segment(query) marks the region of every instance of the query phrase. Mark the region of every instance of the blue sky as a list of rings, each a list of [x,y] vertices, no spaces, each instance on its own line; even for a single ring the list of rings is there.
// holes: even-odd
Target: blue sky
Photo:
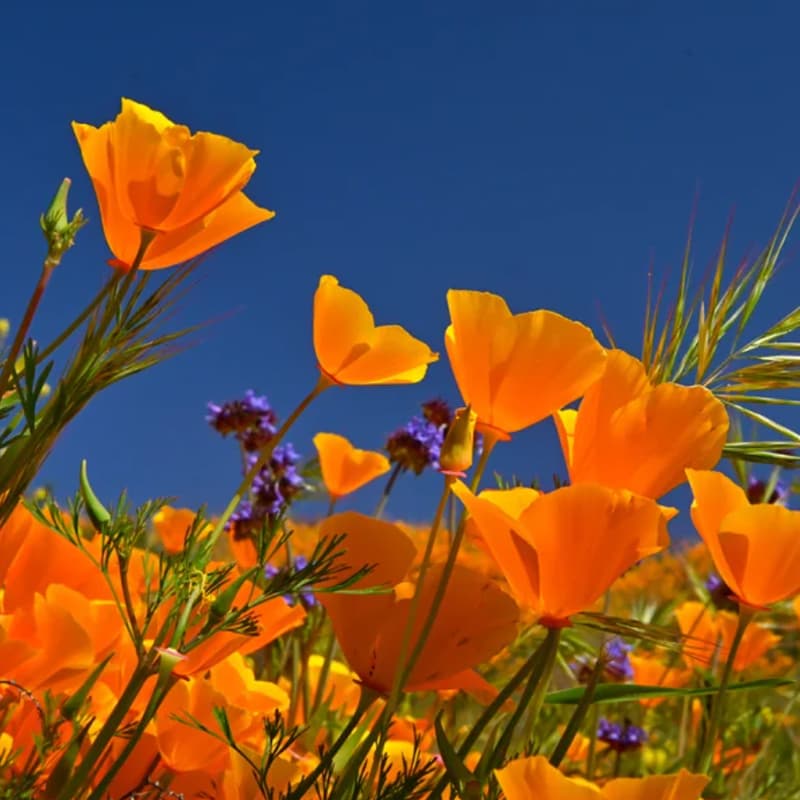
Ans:
[[[730,213],[735,213],[732,254],[738,258],[767,239],[798,177],[800,118],[796,96],[798,10],[790,4],[726,4],[725,16],[710,12],[714,4],[609,2],[457,3],[157,3],[145,0],[123,11],[105,2],[85,2],[70,12],[54,4],[10,4],[0,34],[3,117],[0,139],[4,192],[4,296],[0,313],[17,322],[44,253],[37,219],[63,175],[74,178],[73,199],[93,220],[54,277],[33,334],[44,341],[69,321],[105,278],[107,253],[91,188],[68,124],[73,119],[98,125],[116,115],[121,95],[139,100],[192,127],[226,134],[262,151],[247,194],[278,213],[275,219],[226,244],[209,258],[176,323],[214,321],[188,353],[106,392],[66,431],[41,476],[63,496],[75,489],[79,459],[86,457],[100,496],[110,498],[126,487],[134,500],[174,494],[181,505],[223,507],[239,479],[234,444],[218,439],[204,424],[205,403],[238,396],[248,387],[265,394],[285,414],[316,380],[311,338],[311,301],[320,273],[331,272],[366,297],[380,321],[401,323],[444,355],[421,386],[330,391],[302,420],[291,437],[300,453],[312,454],[311,437],[321,429],[347,434],[358,446],[376,448],[431,395],[458,400],[442,345],[448,287],[486,289],[505,295],[515,311],[548,307],[599,328],[601,308],[622,345],[638,353],[648,267],[677,268],[693,201],[698,196],[697,271],[712,259]],[[528,477],[563,470],[551,425],[547,421],[497,452],[494,468]],[[428,519],[439,490],[436,476],[401,481],[390,511],[413,520]],[[796,258],[792,259],[765,302],[767,320],[789,311],[800,292]],[[374,504],[377,488],[354,501],[367,510]]]

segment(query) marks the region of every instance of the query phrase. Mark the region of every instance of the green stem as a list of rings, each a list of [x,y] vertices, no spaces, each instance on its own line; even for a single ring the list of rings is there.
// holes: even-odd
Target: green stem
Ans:
[[[586,769],[586,778],[592,782],[596,766],[597,746],[597,734],[599,723],[599,709],[596,704],[591,707],[589,718],[589,740]]]
[[[735,658],[746,628],[754,614],[753,610],[744,607],[740,604],[738,623],[723,670],[718,691],[714,699],[708,728],[704,739],[704,743],[698,761],[699,771],[708,773],[712,760],[715,741],[723,716],[726,693],[733,670]]]
[[[209,537],[212,548],[222,534],[228,521],[245,496],[253,481],[272,456],[275,449],[287,432],[315,398],[331,385],[330,381],[322,375],[315,387],[299,404],[284,422],[273,437],[259,452],[259,456],[256,462],[246,474],[216,524]]]
[[[389,477],[379,502],[374,513],[374,517],[380,519],[384,512],[391,492],[398,478],[402,471],[402,464],[398,462],[395,465]]]
[[[323,662],[318,676],[316,689],[311,712],[308,716],[312,716],[322,704],[325,698],[324,691],[330,671],[331,666],[336,646],[336,638],[335,634],[332,630],[323,657]]]
[[[286,800],[299,800],[305,796],[308,791],[312,789],[317,779],[328,767],[337,753],[346,742],[356,728],[360,720],[377,697],[377,693],[370,689],[362,686],[358,704],[352,716],[335,741],[320,759],[314,770],[307,776],[287,795]]]
[[[546,636],[540,648],[542,652],[541,659],[532,673],[525,689],[511,718],[508,722],[492,756],[492,764],[497,764],[505,758],[506,751],[511,742],[517,724],[529,706],[529,717],[525,736],[526,740],[532,739],[532,734],[540,712],[556,660],[561,634],[561,628],[548,628]]]
[[[603,645],[580,700],[572,714],[564,731],[550,759],[551,766],[558,767],[565,756],[575,736],[578,732],[592,704],[596,687],[605,664],[603,656]]]
[[[423,649],[431,627],[427,622],[434,619],[439,606],[432,607],[426,617],[426,621],[416,642],[412,649],[412,639],[425,582],[430,565],[435,542],[450,493],[451,478],[446,477],[443,490],[432,523],[417,577],[415,591],[410,604],[392,685],[385,709],[385,717],[389,724],[382,728],[377,743],[368,785],[372,786],[379,770],[391,718],[399,703],[401,694]]]
[[[335,496],[331,496],[330,498],[326,516],[327,517],[333,516],[337,502],[337,498]]]
[[[2,372],[0,372],[0,399],[4,396],[8,388],[8,385],[18,357],[28,333],[31,324],[49,282],[54,266],[45,263],[36,286],[30,298],[21,323],[17,331],[10,350],[4,362]]]

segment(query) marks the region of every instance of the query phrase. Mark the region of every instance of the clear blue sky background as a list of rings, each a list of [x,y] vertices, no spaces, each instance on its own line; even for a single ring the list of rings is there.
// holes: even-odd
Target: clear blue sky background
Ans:
[[[120,385],[97,400],[65,434],[42,475],[63,496],[75,489],[79,460],[86,456],[99,494],[109,499],[125,486],[137,502],[156,495],[176,495],[180,504],[221,509],[239,479],[234,444],[218,439],[204,424],[205,404],[256,389],[285,414],[316,380],[310,332],[312,298],[320,273],[331,272],[367,297],[380,322],[399,322],[441,351],[448,287],[487,289],[506,295],[515,311],[547,306],[599,328],[598,303],[623,345],[638,353],[648,266],[652,260],[660,272],[679,263],[692,203],[698,190],[697,271],[712,259],[729,214],[735,210],[734,257],[766,241],[798,176],[800,118],[797,97],[799,11],[791,3],[728,3],[724,4],[609,2],[505,2],[177,3],[144,1],[122,6],[106,2],[8,4],[0,31],[4,291],[0,313],[17,322],[44,253],[37,219],[63,175],[74,178],[73,199],[93,220],[52,281],[33,333],[43,341],[66,324],[106,277],[106,249],[91,188],[68,124],[73,120],[99,124],[117,115],[121,95],[137,99],[194,128],[223,133],[262,150],[248,194],[277,213],[276,219],[228,243],[207,260],[177,323],[223,319],[205,330],[198,345],[173,361]],[[420,386],[329,391],[291,436],[301,453],[312,454],[311,438],[319,429],[344,433],[361,447],[377,447],[431,395],[458,400],[445,355]],[[547,421],[498,452],[495,467],[527,477],[563,470],[551,425]],[[391,511],[414,521],[428,518],[439,489],[436,476],[401,481]],[[795,258],[767,300],[767,318],[778,317],[795,305],[800,289]],[[378,489],[356,501],[370,509]]]

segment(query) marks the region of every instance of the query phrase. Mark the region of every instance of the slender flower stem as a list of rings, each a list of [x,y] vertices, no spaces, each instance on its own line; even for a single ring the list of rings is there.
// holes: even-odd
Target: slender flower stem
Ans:
[[[316,397],[331,385],[330,380],[321,376],[315,387],[299,404],[280,427],[276,433],[259,453],[258,459],[246,474],[208,537],[212,547],[222,534],[228,521],[245,496],[253,481],[268,462],[277,446],[291,427]]]
[[[377,695],[373,690],[362,686],[358,704],[352,716],[335,741],[320,759],[315,769],[298,784],[287,796],[286,800],[299,800],[304,797],[308,791],[312,789],[316,781],[332,761],[334,757],[349,738],[366,712],[376,699]]]
[[[416,582],[416,588],[410,604],[408,617],[405,626],[392,686],[385,710],[385,717],[388,722],[382,730],[378,739],[369,782],[370,787],[377,776],[380,765],[392,715],[398,706],[403,688],[408,680],[424,646],[427,633],[425,628],[412,649],[411,642],[416,624],[423,587],[430,565],[436,538],[440,528],[449,495],[452,478],[445,476],[444,487],[431,526]],[[435,615],[433,609],[426,618],[431,620]]]
[[[595,690],[604,667],[603,646],[601,645],[600,652],[580,700],[572,714],[565,729],[549,761],[554,767],[558,767],[565,756],[575,736],[578,732],[589,710],[592,706]]]
[[[514,713],[506,725],[492,755],[492,763],[497,764],[503,759],[512,739],[515,730],[519,721],[529,706],[529,719],[526,728],[526,740],[530,739],[541,709],[555,663],[561,634],[561,628],[549,628],[546,636],[540,648],[541,657],[530,677],[527,685],[520,698]]]
[[[715,741],[723,716],[726,692],[729,685],[737,652],[748,624],[754,615],[754,611],[740,604],[738,623],[723,670],[718,691],[714,699],[709,724],[704,739],[703,746],[698,759],[698,765],[701,772],[708,773],[712,761]]]
[[[398,462],[395,465],[388,479],[380,500],[375,510],[374,517],[380,519],[383,514],[392,490],[398,478],[402,471],[402,464]]]
[[[10,350],[5,360],[0,377],[0,399],[5,395],[17,359],[22,348],[34,317],[49,282],[54,266],[45,263],[36,286],[30,298],[21,323],[17,331]]]
[[[594,773],[596,765],[597,747],[597,734],[599,723],[599,711],[598,707],[595,703],[591,708],[589,716],[589,739],[586,769],[586,776],[589,781],[593,780]]]
[[[329,517],[334,514],[337,502],[337,498],[335,496],[331,496],[330,498],[326,516]]]
[[[337,642],[335,634],[332,630],[323,655],[323,662],[318,676],[316,689],[309,717],[312,716],[321,705],[325,698],[325,687],[327,682]]]

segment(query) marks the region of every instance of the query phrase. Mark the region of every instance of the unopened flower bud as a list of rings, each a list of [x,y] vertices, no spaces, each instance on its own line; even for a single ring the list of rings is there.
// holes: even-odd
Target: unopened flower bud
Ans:
[[[440,458],[440,471],[445,474],[461,476],[471,467],[473,462],[475,429],[478,415],[468,406],[457,411],[443,443]]]

